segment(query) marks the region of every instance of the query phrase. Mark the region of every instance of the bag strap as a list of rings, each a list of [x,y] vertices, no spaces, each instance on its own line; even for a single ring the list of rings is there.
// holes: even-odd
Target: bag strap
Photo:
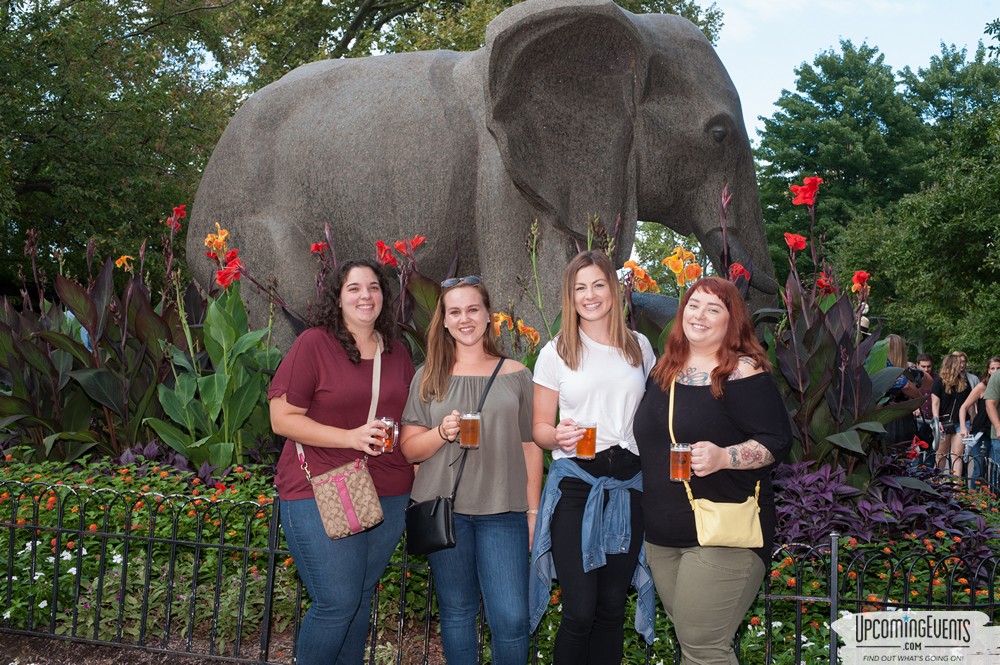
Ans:
[[[380,390],[381,361],[382,347],[382,337],[376,333],[376,350],[373,359],[373,366],[371,390],[371,400],[366,422],[370,422],[374,418],[377,408]],[[296,440],[295,444],[300,467],[305,473],[307,478],[311,483],[311,475],[306,462],[304,450],[302,444]],[[364,455],[363,463],[367,464],[368,454]]]
[[[505,360],[505,357],[501,356],[495,368],[489,378],[487,383],[484,388],[476,411],[481,411],[491,387]],[[464,469],[469,449],[463,449],[460,463],[450,498],[454,500]]]

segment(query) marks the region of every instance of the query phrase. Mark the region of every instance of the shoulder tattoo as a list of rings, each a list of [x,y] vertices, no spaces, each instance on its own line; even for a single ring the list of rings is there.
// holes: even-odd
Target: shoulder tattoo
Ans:
[[[728,377],[729,380],[739,379],[746,376],[741,370],[741,368],[752,371],[758,367],[751,357],[742,356],[739,359],[737,367],[734,369]]]

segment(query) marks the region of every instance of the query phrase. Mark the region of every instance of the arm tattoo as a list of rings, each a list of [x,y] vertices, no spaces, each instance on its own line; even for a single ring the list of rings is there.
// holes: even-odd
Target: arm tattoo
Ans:
[[[699,386],[705,386],[711,384],[710,376],[708,372],[700,371],[692,367],[677,373],[677,382],[684,385]]]
[[[743,443],[729,447],[727,450],[730,456],[730,460],[732,468],[760,468],[773,464],[775,460],[771,452],[757,441],[751,439]]]

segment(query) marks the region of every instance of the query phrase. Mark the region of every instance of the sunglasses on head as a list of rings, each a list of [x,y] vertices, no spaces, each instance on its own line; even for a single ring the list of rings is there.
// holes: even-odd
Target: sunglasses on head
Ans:
[[[471,275],[470,276],[450,278],[439,283],[442,288],[451,288],[462,284],[469,285],[476,285],[481,284],[482,280],[479,276]]]

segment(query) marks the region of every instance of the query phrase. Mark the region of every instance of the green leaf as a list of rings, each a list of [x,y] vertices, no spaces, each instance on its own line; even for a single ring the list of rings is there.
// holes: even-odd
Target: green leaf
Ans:
[[[68,446],[66,453],[59,458],[65,462],[71,462],[90,449],[97,445],[99,438],[95,432],[88,430],[86,431],[64,431],[55,433],[48,436],[43,439],[43,443],[46,459],[50,454],[52,449],[56,442],[60,441],[71,442],[78,442],[86,445]]]
[[[98,324],[97,306],[83,287],[61,275],[56,275],[55,289],[63,305],[69,309],[93,339]]]
[[[204,406],[211,421],[216,421],[225,403],[227,386],[230,378],[228,374],[219,371],[198,378],[198,386],[201,402]]]
[[[190,397],[185,399],[180,390],[176,389],[172,390],[161,384],[157,387],[160,404],[165,414],[171,418],[174,422],[185,427],[189,433],[193,433],[195,429],[194,419],[191,410],[189,409]]]
[[[861,455],[865,454],[861,444],[861,441],[857,431],[852,429],[847,431],[827,436],[826,440],[833,443],[841,448],[854,452]]]
[[[190,448],[191,438],[172,424],[168,423],[156,418],[146,418],[143,422],[154,430],[161,440],[177,452],[193,462],[192,455]]]
[[[89,350],[81,343],[62,333],[47,331],[36,333],[38,338],[53,346],[70,354],[85,367],[92,367],[94,362],[93,356]]]
[[[120,417],[124,416],[122,408],[125,400],[122,384],[108,369],[103,368],[88,368],[74,371],[69,374],[80,383],[90,398],[107,408]]]
[[[235,361],[240,356],[256,347],[260,342],[269,332],[269,328],[264,328],[259,330],[245,333],[239,338],[233,346],[230,352],[230,357],[231,361]]]
[[[417,329],[423,331],[427,330],[434,312],[441,289],[439,283],[415,271],[410,277],[407,283],[407,291],[413,298],[414,303],[413,314],[413,320]]]
[[[237,332],[235,326],[235,322],[232,317],[218,301],[213,301],[209,307],[204,325],[204,337],[205,347],[216,370],[225,366],[226,353],[234,344],[237,338]]]
[[[88,330],[91,334],[92,339],[91,343],[95,348],[99,345],[103,338],[109,312],[109,307],[112,297],[114,260],[109,258],[104,265],[96,280],[91,293],[96,310],[96,325],[93,331]]]
[[[166,347],[169,360],[173,364],[182,368],[191,374],[199,374],[198,370],[196,370],[192,356],[186,352],[171,343]]]
[[[863,430],[879,434],[882,434],[886,432],[884,425],[880,422],[874,421],[857,422],[853,427],[855,429]]]
[[[28,364],[46,377],[54,378],[58,375],[54,366],[46,353],[36,345],[29,341],[25,341],[18,339],[14,339],[14,346]]]
[[[88,429],[92,416],[92,403],[83,389],[75,386],[72,391],[62,391],[65,395],[62,410],[62,427],[69,431],[79,431]]]
[[[232,465],[235,446],[233,442],[218,442],[209,447],[208,461],[213,465],[220,469],[224,469]]]
[[[875,344],[865,362],[865,369],[870,376],[881,370],[886,369],[888,357],[888,345],[886,340],[878,340]]]
[[[239,386],[227,402],[228,426],[231,437],[242,428],[243,424],[257,405],[262,402],[266,393],[262,388],[259,381],[250,380]]]

